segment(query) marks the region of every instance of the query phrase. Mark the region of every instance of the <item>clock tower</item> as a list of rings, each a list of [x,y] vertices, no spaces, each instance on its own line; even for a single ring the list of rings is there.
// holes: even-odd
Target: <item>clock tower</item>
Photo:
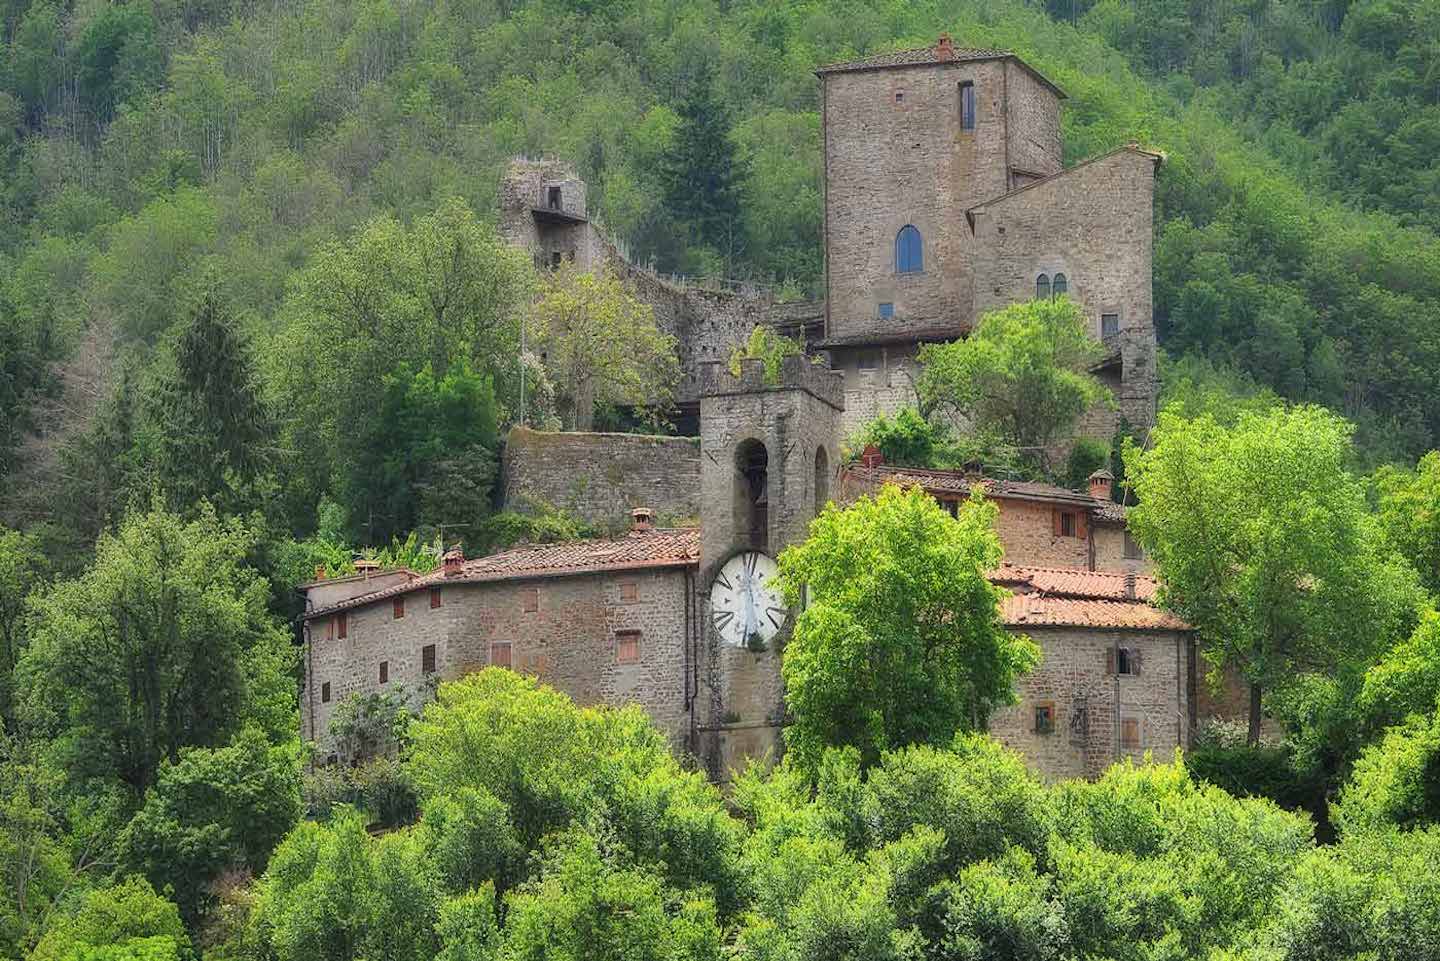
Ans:
[[[693,747],[720,781],[751,759],[778,750],[784,707],[779,658],[794,621],[767,583],[774,574],[774,560],[787,545],[804,539],[810,522],[828,500],[837,463],[844,386],[841,375],[801,354],[785,358],[778,380],[767,382],[762,360],[744,360],[738,377],[722,362],[709,362],[701,368],[701,553],[696,602],[700,617],[692,686]]]

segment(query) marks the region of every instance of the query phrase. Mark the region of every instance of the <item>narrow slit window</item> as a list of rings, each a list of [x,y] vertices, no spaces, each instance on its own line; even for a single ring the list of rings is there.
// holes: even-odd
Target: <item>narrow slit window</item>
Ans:
[[[974,130],[976,121],[975,112],[975,96],[973,83],[968,81],[960,83],[959,90],[960,127],[964,132]]]
[[[383,685],[389,682],[389,672],[388,661],[381,661],[379,665],[379,683]]]
[[[328,703],[331,699],[331,684],[328,682],[324,682],[321,686],[321,699],[322,703]]]

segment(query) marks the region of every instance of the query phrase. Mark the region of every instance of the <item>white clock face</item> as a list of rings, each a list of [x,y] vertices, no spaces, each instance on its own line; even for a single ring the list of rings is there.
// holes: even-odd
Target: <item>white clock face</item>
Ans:
[[[723,640],[738,647],[751,647],[755,639],[764,644],[774,638],[784,624],[789,612],[777,583],[778,568],[775,561],[763,553],[748,551],[737,554],[724,564],[712,583],[710,596],[714,628]]]

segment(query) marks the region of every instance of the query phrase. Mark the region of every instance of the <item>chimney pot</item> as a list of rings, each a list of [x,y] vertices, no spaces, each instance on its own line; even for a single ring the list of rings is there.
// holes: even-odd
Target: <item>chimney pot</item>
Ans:
[[[1114,476],[1107,470],[1103,468],[1097,470],[1089,476],[1089,493],[1094,498],[1107,501],[1112,499]]]
[[[654,525],[654,514],[653,510],[647,507],[637,507],[631,511],[632,521],[631,529],[634,531],[644,531],[651,530]]]
[[[327,576],[327,570],[326,566],[322,564],[315,565],[314,574],[314,580],[318,581],[325,580]]]
[[[459,547],[455,547],[446,552],[442,557],[443,573],[446,577],[458,575],[461,571],[464,561],[463,551]]]
[[[1125,584],[1125,596],[1128,600],[1132,600],[1136,599],[1136,575],[1134,571],[1127,571],[1125,575],[1124,586]]]
[[[951,60],[954,56],[954,51],[953,42],[948,33],[940,35],[937,41],[935,52],[937,60]]]

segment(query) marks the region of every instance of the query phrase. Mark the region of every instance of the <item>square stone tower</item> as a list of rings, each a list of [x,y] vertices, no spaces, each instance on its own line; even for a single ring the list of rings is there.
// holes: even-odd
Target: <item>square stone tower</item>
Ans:
[[[933,47],[902,51],[821,68],[825,177],[826,345],[873,344],[896,339],[954,339],[968,330],[974,321],[974,240],[964,213],[976,204],[1061,171],[1059,103],[1065,94],[1009,51],[957,48],[944,36]]]
[[[774,559],[787,545],[805,539],[810,522],[829,500],[839,459],[840,417],[843,407],[840,375],[799,355],[786,358],[778,382],[767,384],[762,360],[744,360],[738,377],[719,361],[701,367],[701,557],[696,589],[699,634],[695,662],[695,748],[715,776],[722,779],[745,762],[777,747],[784,711],[779,655],[793,623],[793,611],[771,643],[758,650],[736,645],[722,637],[714,622],[709,593],[719,571],[735,554],[754,550]]]

